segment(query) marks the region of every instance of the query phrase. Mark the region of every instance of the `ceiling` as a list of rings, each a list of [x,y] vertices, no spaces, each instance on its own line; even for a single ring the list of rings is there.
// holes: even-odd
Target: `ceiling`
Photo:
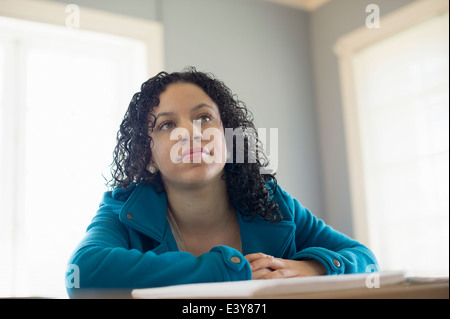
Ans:
[[[308,11],[313,11],[327,2],[331,1],[329,0],[266,0],[264,1],[268,1],[285,5],[289,6]]]

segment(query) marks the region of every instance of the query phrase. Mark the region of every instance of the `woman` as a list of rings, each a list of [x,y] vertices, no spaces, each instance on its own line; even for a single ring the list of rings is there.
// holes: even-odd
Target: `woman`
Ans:
[[[368,265],[376,265],[375,258],[369,249],[324,224],[278,186],[275,176],[263,170],[267,163],[260,147],[257,132],[247,109],[224,84],[208,74],[191,69],[184,72],[168,74],[163,72],[145,82],[138,93],[134,95],[121,125],[114,154],[112,190],[105,193],[97,214],[88,228],[86,235],[71,257],[70,264],[78,266],[80,288],[130,288],[153,287],[186,283],[279,278],[364,272]],[[227,138],[225,132],[244,132]],[[238,159],[238,154],[244,154],[244,161]],[[247,139],[243,144],[239,139],[243,137]],[[71,296],[75,289],[68,289]]]

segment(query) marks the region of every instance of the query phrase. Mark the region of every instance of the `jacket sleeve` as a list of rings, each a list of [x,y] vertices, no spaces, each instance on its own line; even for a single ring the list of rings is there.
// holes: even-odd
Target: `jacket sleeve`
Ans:
[[[156,245],[154,250],[143,252],[129,247],[128,230],[120,221],[117,215],[107,209],[100,209],[89,226],[85,236],[74,252],[69,261],[70,269],[78,269],[77,285],[67,285],[68,277],[74,276],[74,272],[66,273],[66,287],[70,297],[77,297],[83,288],[129,289],[154,287],[188,283],[243,280],[251,279],[251,273],[250,266],[241,253],[232,248],[224,246],[216,246],[210,252],[197,257],[187,252],[169,251]],[[110,207],[116,204],[111,203]]]
[[[280,189],[281,194],[293,215],[293,220],[296,226],[295,236],[296,252],[289,258],[294,260],[309,259],[314,259],[322,263],[326,268],[328,275],[371,272],[378,270],[378,264],[375,256],[367,247],[332,228],[319,219],[288,194]]]

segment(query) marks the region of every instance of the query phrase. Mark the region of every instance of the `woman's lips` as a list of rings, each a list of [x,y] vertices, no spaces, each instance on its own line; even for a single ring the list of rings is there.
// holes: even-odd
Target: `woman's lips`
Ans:
[[[201,159],[203,155],[208,155],[209,157],[210,153],[209,150],[207,148],[197,147],[195,148],[191,148],[187,150],[183,151],[182,155],[181,156],[181,161],[186,163],[188,158],[190,163],[191,160],[200,159]]]

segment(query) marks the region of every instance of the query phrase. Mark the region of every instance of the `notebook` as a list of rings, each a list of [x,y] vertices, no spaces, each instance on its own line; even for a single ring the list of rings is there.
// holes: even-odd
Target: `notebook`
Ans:
[[[178,299],[189,298],[255,298],[269,296],[279,296],[291,294],[297,294],[340,290],[362,288],[378,288],[389,285],[401,283],[405,280],[404,272],[377,272],[375,273],[351,274],[292,278],[261,280],[235,281],[231,282],[198,283],[153,288],[135,289],[132,292],[132,297],[138,299],[157,299],[174,298]]]

